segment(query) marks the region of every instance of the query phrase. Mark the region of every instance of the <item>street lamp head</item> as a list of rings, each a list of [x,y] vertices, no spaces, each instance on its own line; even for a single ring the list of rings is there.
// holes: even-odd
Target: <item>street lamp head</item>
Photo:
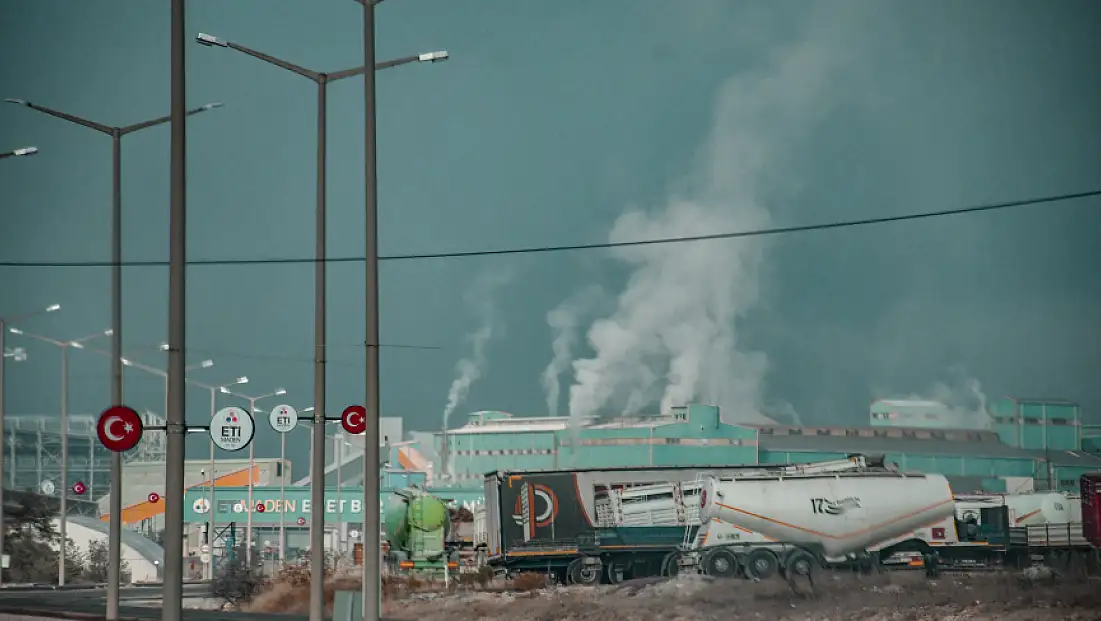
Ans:
[[[314,406],[310,406],[302,410],[304,412],[310,412],[314,411],[315,407]]]
[[[287,391],[283,388],[277,388],[274,394],[277,396],[285,395]]]
[[[200,106],[200,110],[206,111],[222,107],[225,105],[224,102],[211,102]]]
[[[158,345],[158,350],[163,351],[168,351],[170,347],[168,343],[164,342],[163,342]]]
[[[13,327],[9,327],[9,332],[16,335],[22,335],[23,331],[17,328]]]
[[[19,105],[28,106],[29,102],[25,100],[21,99],[9,98],[5,98],[5,102]]]
[[[219,387],[219,392],[226,394],[229,394],[230,392],[227,387],[223,386],[221,387]]]
[[[45,312],[54,312],[60,310],[61,306],[60,304],[52,304],[45,309]]]
[[[29,156],[34,155],[38,153],[38,148],[33,146],[15,149],[11,153],[15,156]]]
[[[213,46],[228,47],[228,43],[212,35],[204,33],[199,33],[196,38],[198,43],[205,46]]]
[[[203,368],[209,368],[215,365],[213,360],[207,359],[208,360],[204,360],[199,364]]]
[[[126,366],[130,366],[134,365],[132,361],[126,358],[120,358],[121,363]]]
[[[108,336],[112,336],[113,334],[113,329],[109,328],[109,329],[104,330],[103,335]]]
[[[72,340],[67,343],[67,345],[78,349],[83,349],[84,347],[83,343],[77,340]]]
[[[249,382],[249,378],[246,376],[241,376],[236,379],[234,383],[237,384],[246,384]]]
[[[418,57],[419,62],[440,62],[448,60],[449,56],[449,52],[445,50],[444,50],[421,54]]]

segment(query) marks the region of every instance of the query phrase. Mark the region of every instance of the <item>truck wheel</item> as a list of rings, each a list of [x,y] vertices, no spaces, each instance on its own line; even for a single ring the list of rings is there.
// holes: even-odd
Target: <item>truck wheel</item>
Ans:
[[[679,572],[679,566],[678,562],[680,557],[679,553],[674,551],[667,554],[662,561],[661,566],[660,575],[663,577],[674,578],[678,576]]]
[[[737,576],[739,568],[739,564],[738,559],[734,553],[727,549],[723,548],[718,548],[706,554],[703,559],[702,563],[703,571],[706,575],[723,578],[732,578]]]
[[[789,579],[796,577],[808,577],[812,575],[816,563],[814,558],[808,553],[802,550],[796,550],[792,551],[786,558],[784,564],[784,574]]]
[[[594,585],[599,583],[601,576],[601,569],[599,565],[585,565],[583,556],[572,560],[567,569],[567,580],[568,584],[589,586]]]
[[[607,583],[613,585],[618,585],[625,581],[629,576],[629,565],[623,561],[612,561],[603,567]]]
[[[747,577],[757,580],[764,580],[772,577],[777,574],[779,562],[774,553],[770,550],[759,548],[750,551],[745,560],[745,570]]]

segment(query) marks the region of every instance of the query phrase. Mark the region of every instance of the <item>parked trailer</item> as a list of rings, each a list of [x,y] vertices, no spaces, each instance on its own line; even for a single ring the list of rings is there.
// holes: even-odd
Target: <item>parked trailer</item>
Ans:
[[[712,546],[702,545],[696,553],[686,549],[681,566],[695,565],[709,575],[763,579],[776,575],[809,575],[815,568],[852,559],[883,542],[902,537],[929,525],[952,517],[954,512],[953,496],[946,478],[935,474],[905,474],[892,469],[879,468],[830,473],[802,473],[791,475],[771,473],[748,477],[707,477],[700,494],[701,516],[710,530],[716,522],[752,532],[770,540],[766,543],[740,541]],[[686,533],[686,542],[694,540],[690,533]]]
[[[1101,548],[1101,472],[1084,474],[1080,480],[1080,493],[1081,515],[1084,538],[1096,547]]]
[[[475,535],[485,543],[487,565],[506,572],[533,571],[553,574],[561,582],[575,584],[615,583],[631,578],[676,574],[686,529],[692,533],[699,527],[696,483],[704,473],[732,477],[798,472],[809,467],[825,471],[843,471],[868,467],[865,456],[854,455],[847,459],[814,464],[629,468],[593,470],[495,472],[485,475],[485,516],[477,522],[484,525],[485,535]]]

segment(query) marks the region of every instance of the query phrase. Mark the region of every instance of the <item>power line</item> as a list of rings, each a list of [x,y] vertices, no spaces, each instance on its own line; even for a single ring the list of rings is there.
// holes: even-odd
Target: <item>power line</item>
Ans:
[[[901,222],[983,212],[1066,201],[1101,196],[1101,190],[1087,191],[973,206],[955,209],[815,224],[752,230],[673,238],[662,238],[621,242],[529,247],[472,251],[408,254],[380,256],[379,261],[424,260],[559,252],[684,243],[785,234]],[[284,258],[250,259],[204,259],[188,261],[189,266],[296,264],[313,264],[320,261],[315,258]],[[0,267],[112,267],[114,263],[107,261],[1,261]],[[166,260],[124,261],[120,264],[125,267],[162,267],[170,265]],[[366,261],[363,255],[325,258],[325,263],[353,263]]]

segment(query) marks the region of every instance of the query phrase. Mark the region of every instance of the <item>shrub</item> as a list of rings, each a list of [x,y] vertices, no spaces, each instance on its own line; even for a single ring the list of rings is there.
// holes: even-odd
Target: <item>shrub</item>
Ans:
[[[255,549],[252,556],[253,561],[250,566],[247,560],[247,547],[243,543],[235,549],[232,557],[224,560],[215,575],[211,585],[211,595],[235,606],[248,603],[263,590],[267,583],[262,574],[261,557]]]

